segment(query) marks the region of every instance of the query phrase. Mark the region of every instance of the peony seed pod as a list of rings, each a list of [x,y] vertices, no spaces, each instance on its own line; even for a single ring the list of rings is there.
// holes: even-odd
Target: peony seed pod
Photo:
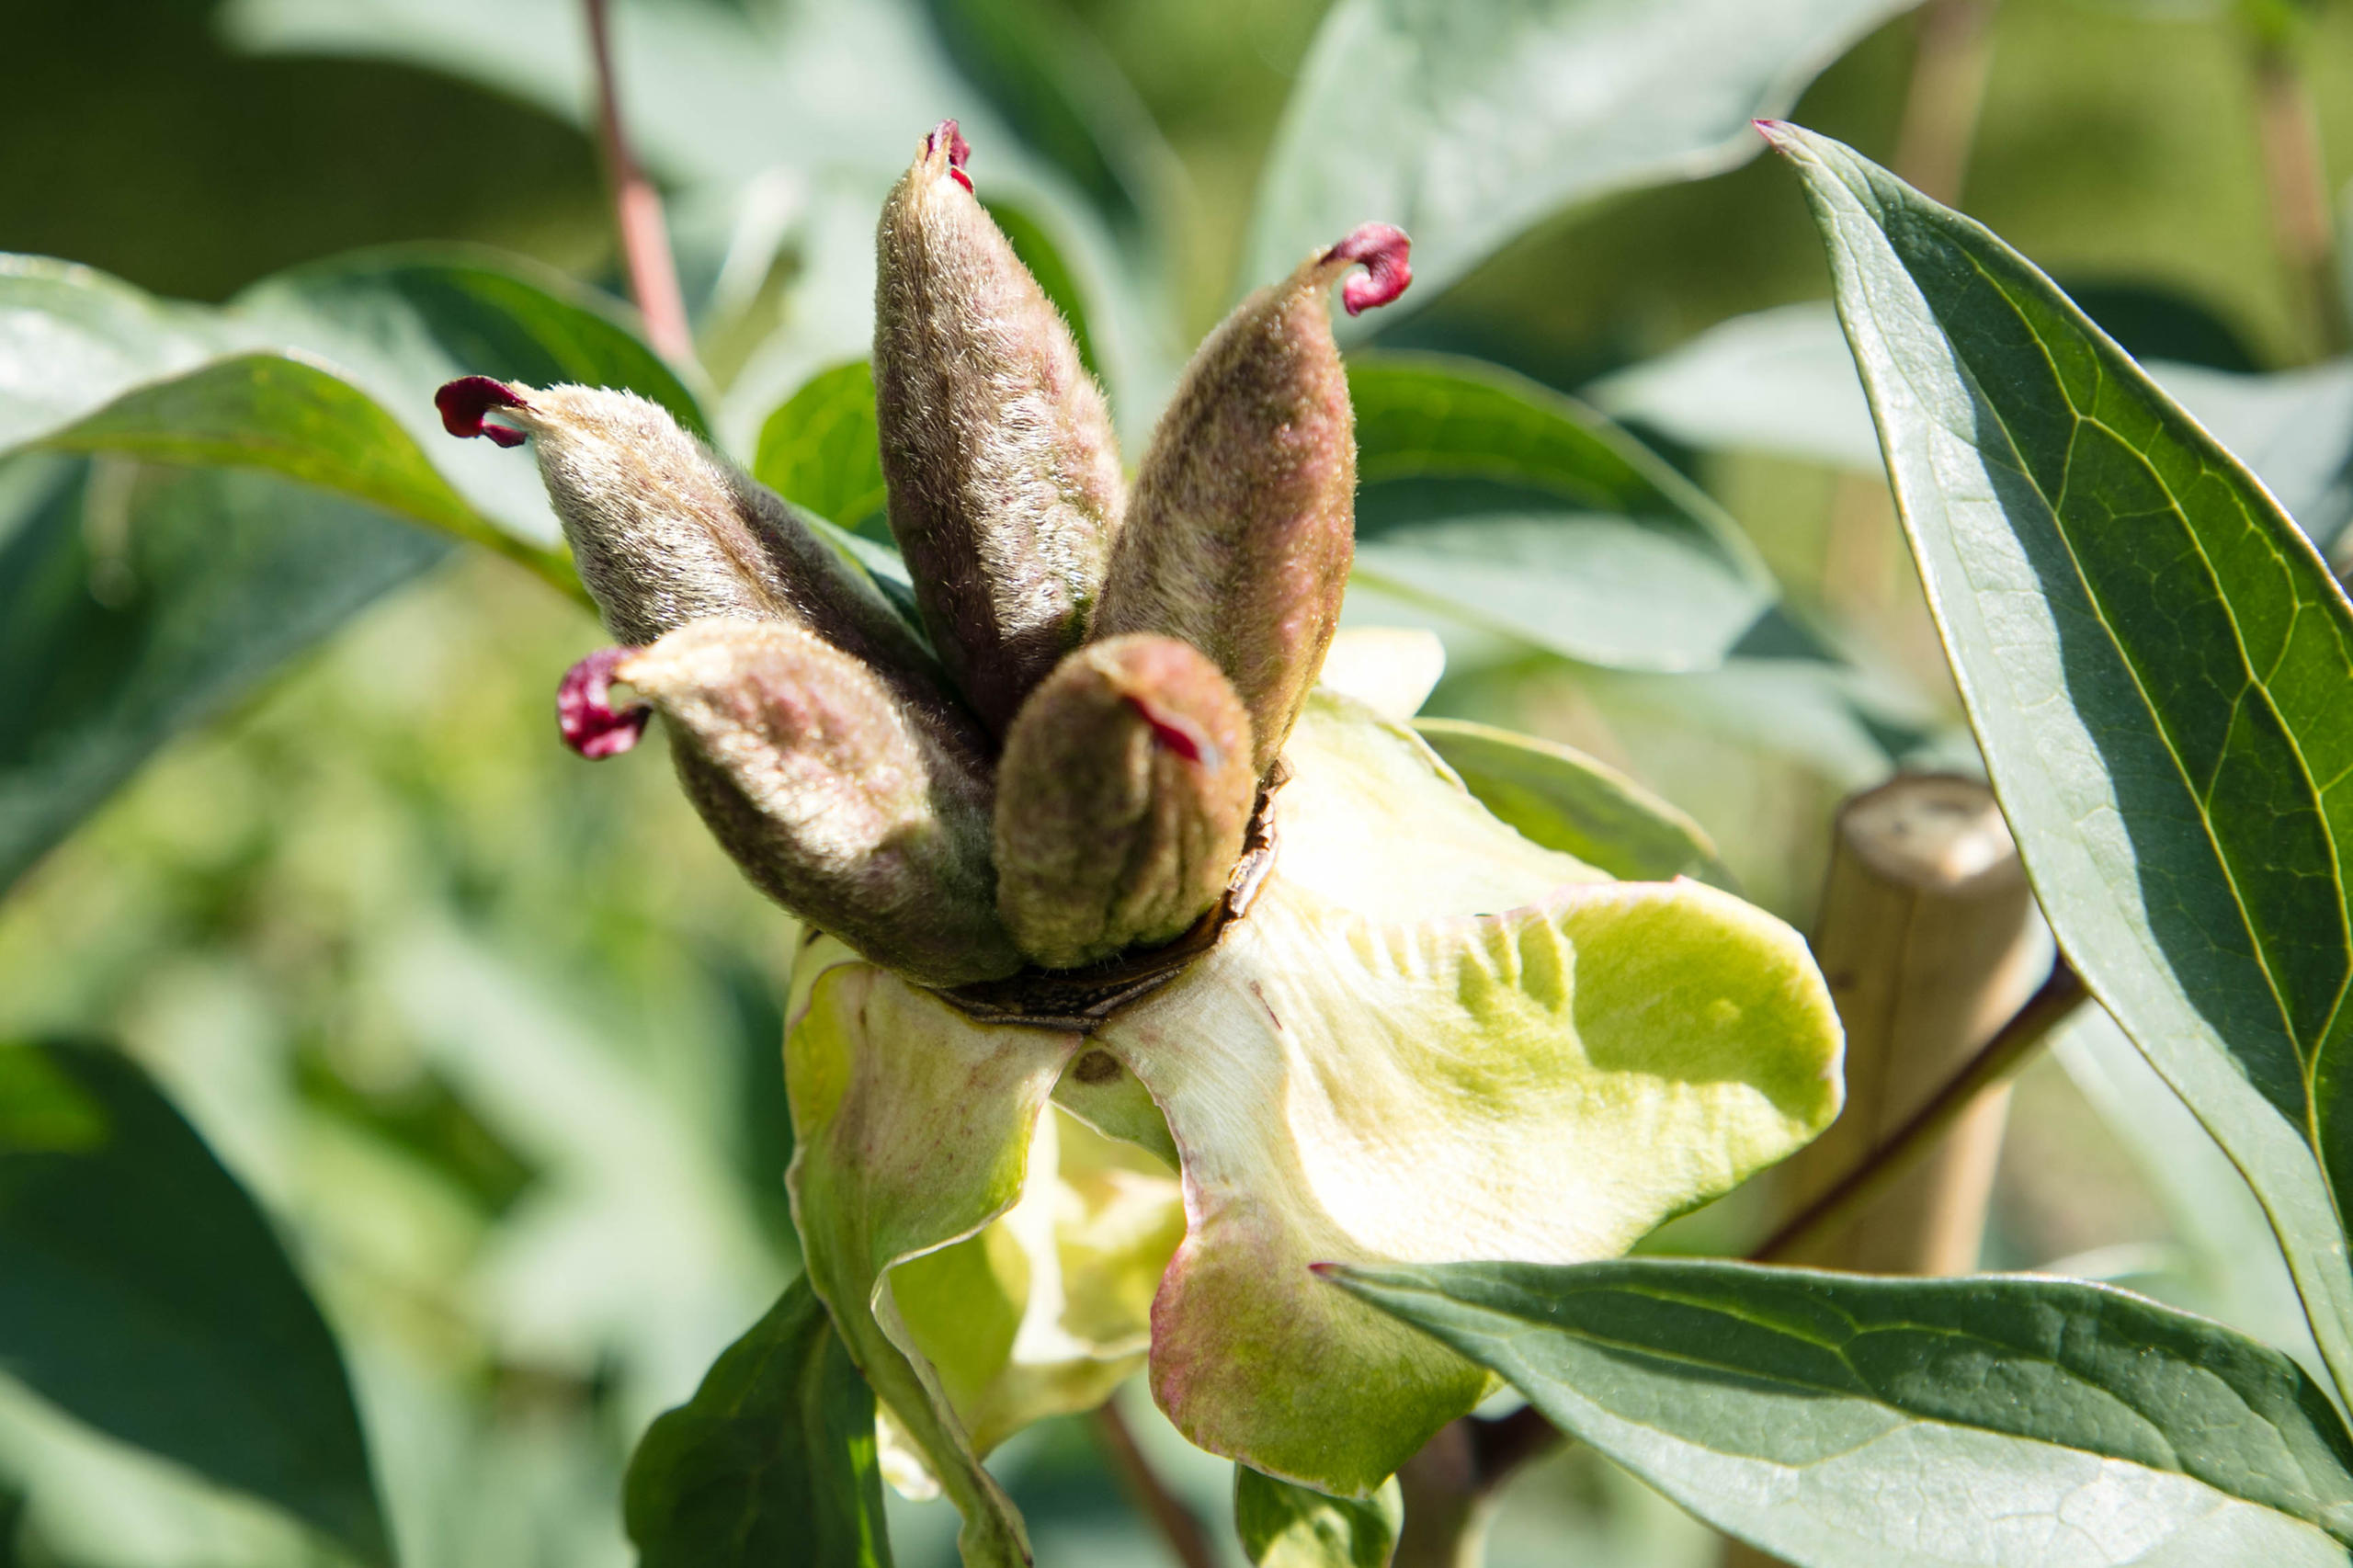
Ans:
[[[788,909],[876,961],[926,985],[948,986],[1005,977],[1023,963],[996,915],[990,855],[990,781],[951,734],[944,734],[858,660],[804,630],[780,622],[703,619],[672,631],[647,648],[625,650],[592,676],[628,682],[665,718],[682,785],[712,832],[756,884]],[[591,722],[590,734],[611,734],[610,725]]]
[[[927,136],[919,156],[888,198],[880,222],[873,371],[891,528],[909,563],[923,619],[950,677],[994,732],[1002,734],[1027,692],[1082,638],[1103,576],[1124,493],[1119,454],[1103,396],[1085,368],[1068,328],[973,195],[961,165],[968,150],[949,120]]]
[[[1032,694],[1013,722],[1000,763],[995,833],[998,910],[1021,950],[1048,968],[1074,968],[1173,939],[1191,926],[1225,892],[1257,795],[1248,714],[1218,667],[1193,647],[1174,639],[1141,634],[1089,643],[1066,657]]]
[[[1326,295],[1330,284],[1360,262],[1368,275],[1351,279],[1343,297],[1351,313],[1394,300],[1410,279],[1407,237],[1394,228],[1370,223],[1304,263],[1285,281],[1253,294],[1217,328],[1192,358],[1154,434],[1112,560],[1093,630],[1099,637],[1148,631],[1182,639],[1214,658],[1242,697],[1253,722],[1256,771],[1262,778],[1273,765],[1319,670],[1335,628],[1352,556],[1356,449],[1346,378],[1332,335]]]
[[[787,505],[681,428],[666,409],[627,392],[567,385],[535,390],[472,376],[444,385],[435,400],[451,434],[486,437],[506,447],[531,437],[544,482],[585,585],[612,635],[629,644],[646,644],[691,621],[716,617],[782,622],[803,628],[882,671],[911,696],[939,699],[939,676],[916,637],[868,581],[796,517]],[[485,423],[493,413],[509,425]]]

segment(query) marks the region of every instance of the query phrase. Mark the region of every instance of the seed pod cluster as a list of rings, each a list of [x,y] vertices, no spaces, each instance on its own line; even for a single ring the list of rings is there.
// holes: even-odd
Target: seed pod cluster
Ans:
[[[1227,891],[1251,818],[1333,634],[1353,545],[1354,429],[1325,296],[1345,274],[1350,312],[1393,299],[1409,279],[1404,234],[1369,224],[1243,303],[1200,349],[1157,427],[1130,499],[1104,401],[1060,317],[974,196],[953,121],[929,133],[879,223],[874,381],[890,522],[908,563],[928,642],[790,508],[639,397],[584,387],[526,388],[468,376],[437,398],[449,430],[512,446],[529,438],[585,584],[621,646],[589,655],[558,694],[563,737],[585,756],[623,752],[658,712],[688,796],[753,881],[801,916],[916,982],[943,989],[1005,979],[1029,966],[1074,971],[1175,940],[1202,920]],[[616,682],[645,700],[617,708]]]

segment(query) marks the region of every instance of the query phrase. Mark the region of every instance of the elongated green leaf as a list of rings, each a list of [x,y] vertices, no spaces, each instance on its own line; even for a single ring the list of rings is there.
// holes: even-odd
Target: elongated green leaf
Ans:
[[[754,476],[779,494],[847,528],[855,529],[880,517],[888,497],[880,461],[878,425],[870,364],[860,358],[838,365],[813,377],[771,415],[763,426],[753,468]]]
[[[767,1313],[719,1358],[689,1403],[662,1415],[647,1431],[631,1460],[625,1492],[626,1526],[644,1568],[758,1568],[787,1562],[810,1568],[888,1568],[892,1561],[882,1513],[873,1397],[834,1333],[825,1311],[802,1278],[796,1278]]]
[[[1266,1475],[1245,1465],[1235,1466],[1233,1509],[1236,1529],[1249,1561],[1259,1568],[1386,1568],[1403,1524],[1403,1504],[1399,1484],[1392,1476],[1368,1500],[1341,1499]]]
[[[665,405],[691,430],[707,429],[696,398],[624,325],[616,310],[556,275],[473,251],[444,249],[372,252],[296,269],[266,280],[218,312],[164,303],[92,270],[28,256],[0,261],[0,451],[37,443],[189,463],[265,469],[324,486],[521,560],[559,585],[577,591],[532,469],[447,437],[431,400],[436,387],[457,375],[481,373],[536,385],[565,381],[628,388]]]
[[[195,1133],[129,1060],[114,1052],[57,1042],[0,1044],[0,1366],[85,1422],[288,1509],[373,1563],[392,1561],[363,1437],[335,1340],[258,1210]]]
[[[28,706],[0,741],[0,887],[12,881],[168,736],[233,698],[353,611],[440,557],[438,540],[391,522],[385,512],[517,558],[567,592],[579,592],[531,463],[441,431],[431,396],[444,380],[476,372],[537,384],[568,381],[627,387],[671,408],[690,429],[704,427],[694,395],[593,295],[548,272],[468,251],[395,251],[344,258],[281,273],[220,311],[167,303],[92,270],[32,257],[0,256],[0,453],[32,445],[110,455],[95,491],[72,468],[17,463],[0,497],[0,670]],[[244,472],[167,476],[124,459]]]
[[[413,578],[447,554],[445,541],[370,510],[264,474],[211,471],[182,472],[36,454],[0,461],[0,678],[15,695],[12,721],[0,730],[0,890],[5,890],[98,805],[165,740],[220,710],[378,596]]]
[[[272,343],[316,358],[387,409],[477,509],[517,536],[545,546],[556,540],[556,524],[531,465],[505,461],[489,443],[451,441],[442,427],[431,397],[438,386],[456,376],[479,373],[534,386],[567,382],[628,389],[668,409],[688,430],[708,437],[710,427],[696,394],[636,335],[635,317],[612,300],[537,264],[475,247],[418,245],[358,252],[278,273],[236,296],[228,313]]]
[[[2341,1565],[2353,1559],[2353,1443],[2324,1391],[2286,1357],[2212,1324],[2109,1288],[2051,1278],[1886,1279],[1706,1261],[1648,1259],[1566,1267],[1496,1264],[1333,1270],[1339,1284],[1504,1375],[1556,1424],[1643,1476],[1699,1517],[1803,1568],[2200,1567],[2224,1563]]]
[[[1284,275],[1302,256],[1370,219],[1401,224],[1415,237],[1417,288],[1404,302],[1427,301],[1516,234],[1563,207],[1623,188],[1712,174],[1752,156],[1748,120],[1786,111],[1815,73],[1910,0],[1519,0],[1471,6],[1449,0],[1342,0],[1326,15],[1289,104],[1259,188],[1244,278],[1257,282]]]
[[[281,355],[258,351],[215,359],[174,379],[143,385],[46,436],[42,444],[55,449],[102,452],[188,466],[241,467],[270,471],[416,518],[446,532],[488,542],[497,538],[439,475],[413,438],[373,401],[328,371]]]
[[[1613,768],[1566,746],[1472,722],[1424,718],[1414,726],[1491,812],[1539,846],[1569,853],[1622,881],[1668,881],[1682,875],[1728,887],[1732,881],[1706,832],[1688,816]]]
[[[2101,1008],[2084,1007],[2051,1039],[2050,1051],[2122,1144],[2171,1221],[2184,1262],[2161,1279],[2135,1281],[2134,1289],[2209,1317],[2292,1355],[2317,1376],[2326,1377],[2288,1267],[2254,1193],[2222,1151]]]
[[[1358,574],[1374,585],[1591,663],[1639,669],[1689,670],[1716,665],[1777,597],[1771,579],[1737,528],[1701,492],[1598,415],[1535,383],[1473,361],[1434,356],[1359,357],[1348,368],[1359,446]]]
[[[2245,471],[2029,264],[1976,223],[1938,207],[1839,144],[1785,126],[1770,133],[1800,169],[1830,250],[1841,310],[1888,454],[1896,496],[1972,721],[2043,909],[2078,972],[2249,1177],[2279,1233],[2339,1390],[2353,1386],[2353,1290],[2334,1199],[2353,1177],[2353,1126],[2341,1074],[2352,1030],[2353,939],[2345,892],[2353,836],[2353,609],[2310,543]]]

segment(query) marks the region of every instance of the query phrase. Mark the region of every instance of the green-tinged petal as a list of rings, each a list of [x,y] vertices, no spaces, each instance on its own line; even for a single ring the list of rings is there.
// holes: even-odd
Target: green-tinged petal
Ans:
[[[1176,1173],[1139,1149],[1114,1142],[1066,1114],[1041,1119],[1030,1156],[1031,1179],[1019,1203],[975,1236],[902,1265],[891,1273],[892,1294],[915,1350],[928,1361],[975,1450],[984,1455],[1013,1432],[1045,1416],[1093,1408],[1143,1363],[1153,1294],[1185,1227]]]
[[[1245,1552],[1256,1568],[1386,1568],[1402,1529],[1404,1509],[1401,1490],[1393,1477],[1367,1500],[1341,1500],[1266,1476],[1245,1466],[1235,1467],[1234,1523]]]
[[[1421,627],[1348,627],[1337,631],[1327,652],[1319,679],[1322,686],[1364,703],[1381,717],[1401,723],[1413,718],[1442,678],[1446,663],[1445,645],[1436,633]]]
[[[1606,874],[1568,855],[1538,848],[1489,812],[1410,727],[1378,717],[1363,704],[1325,688],[1313,695],[1283,755],[1290,773],[1275,807],[1276,876],[1310,891],[1322,902],[1379,922],[1411,922],[1431,915],[1503,911],[1530,903],[1564,882],[1607,881]]]
[[[973,1235],[1013,1206],[1022,1190],[1030,1144],[1054,1084],[1079,1044],[1078,1036],[1010,1026],[978,1027],[937,998],[821,939],[802,952],[784,1057],[797,1146],[788,1180],[812,1285],[829,1309],[851,1356],[964,1517],[960,1544],[967,1568],[1006,1568],[1030,1561],[1024,1531],[1012,1506],[981,1465],[938,1375],[920,1355],[910,1358],[911,1337],[885,1285],[892,1266]]]
[[[1116,1018],[1096,1038],[1152,1091],[1181,1151],[1190,1228],[1154,1306],[1153,1379],[1159,1403],[1193,1442],[1263,1471],[1342,1494],[1366,1495],[1484,1389],[1481,1369],[1313,1281],[1317,1260],[1599,1259],[1800,1146],[1836,1112],[1840,1033],[1825,988],[1796,932],[1748,904],[1693,882],[1613,884],[1570,858],[1535,847],[1490,817],[1412,734],[1329,696],[1312,707],[1287,753],[1294,774],[1278,804],[1276,865],[1249,913],[1194,970]]]

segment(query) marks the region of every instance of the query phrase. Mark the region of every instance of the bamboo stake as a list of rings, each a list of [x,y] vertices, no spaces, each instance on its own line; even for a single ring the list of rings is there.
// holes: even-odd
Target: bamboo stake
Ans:
[[[1780,1170],[1784,1212],[1802,1213],[1839,1185],[1918,1116],[2044,983],[2053,951],[1992,791],[1977,780],[1948,776],[1904,776],[1852,799],[1841,809],[1813,946],[1847,1030],[1847,1108],[1830,1130]],[[1878,1273],[1928,1275],[1964,1273],[1975,1267],[2006,1118],[2008,1089],[1995,1086],[1952,1120],[1940,1144],[1892,1180],[1844,1226],[1817,1229],[1783,1255],[1781,1261]],[[1761,1568],[1777,1561],[1737,1542],[1727,1547],[1726,1568]]]

